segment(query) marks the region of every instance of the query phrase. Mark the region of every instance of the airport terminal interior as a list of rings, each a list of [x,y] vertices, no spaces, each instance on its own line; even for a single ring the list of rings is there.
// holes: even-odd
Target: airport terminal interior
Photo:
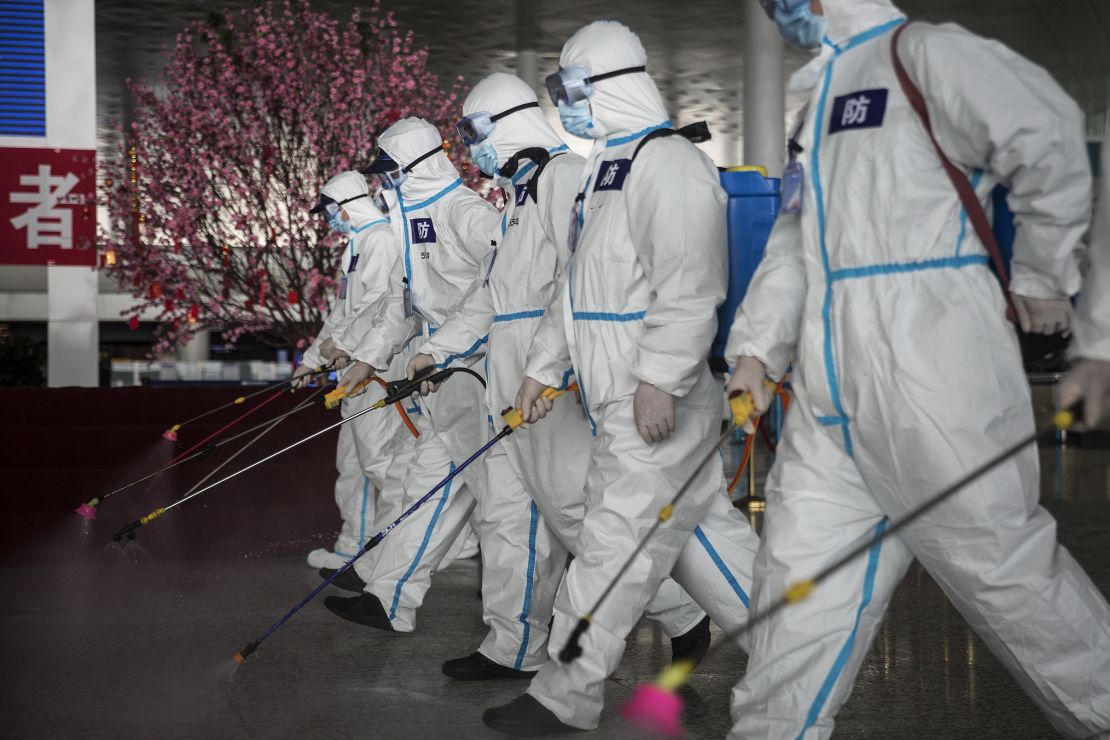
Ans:
[[[747,738],[1110,738],[1110,205],[1103,137],[1110,131],[1110,0],[221,0],[0,0],[0,568],[0,735],[13,738],[496,738],[505,736]],[[907,18],[904,54],[932,112],[933,133],[957,164],[946,174],[883,45]],[[674,584],[698,626],[675,631],[653,609]],[[678,636],[701,635],[688,672],[666,683]],[[568,664],[558,650],[582,614],[584,656]],[[858,545],[860,556],[830,575],[819,569]],[[725,531],[761,535],[758,556]],[[619,583],[607,605],[587,611],[605,583]],[[630,632],[604,626],[622,608]],[[914,508],[952,486],[935,510]],[[1082,421],[1102,393],[1101,419]],[[680,127],[707,123],[708,141]],[[973,209],[948,179],[963,178]]]

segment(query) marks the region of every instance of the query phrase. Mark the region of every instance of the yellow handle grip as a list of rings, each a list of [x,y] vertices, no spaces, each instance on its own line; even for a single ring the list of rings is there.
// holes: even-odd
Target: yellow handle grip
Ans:
[[[247,397],[243,396],[239,396],[241,397],[236,398],[233,403],[236,404],[241,404],[245,402]]]
[[[159,517],[165,513],[165,508],[158,508],[147,515],[139,518],[140,523],[145,526],[147,524],[151,521]]]
[[[373,378],[368,377],[348,391],[342,386],[338,387],[325,395],[324,399],[325,409],[332,410],[339,406],[341,401],[347,396],[355,393],[369,385]]]
[[[506,425],[515,430],[524,423],[522,411],[511,406],[503,412],[502,417]],[[565,389],[560,390],[553,387],[547,387],[540,396],[547,399],[553,400],[567,393],[573,392],[578,390],[578,384],[572,384]]]
[[[755,412],[755,406],[754,401],[750,392],[744,392],[737,395],[729,397],[728,401],[733,417],[734,424],[738,427],[741,427],[749,421]],[[773,392],[776,386],[773,382],[765,378],[762,383],[766,389]]]

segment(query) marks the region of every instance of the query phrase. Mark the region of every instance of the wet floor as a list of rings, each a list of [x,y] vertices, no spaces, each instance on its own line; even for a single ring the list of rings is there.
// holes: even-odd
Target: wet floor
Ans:
[[[307,549],[328,534],[213,559],[173,559],[156,539],[106,547],[99,531],[84,548],[58,544],[72,555],[50,563],[12,563],[0,569],[0,589],[6,595],[0,617],[5,646],[0,657],[0,723],[6,737],[321,738],[378,736],[390,738],[495,737],[480,724],[481,709],[510,700],[524,687],[514,683],[459,684],[440,674],[441,661],[469,653],[482,638],[476,559],[460,562],[437,575],[414,636],[393,636],[338,620],[319,603],[310,604],[236,672],[230,658],[319,581],[294,551]],[[1052,729],[922,571],[914,567],[894,598],[893,607],[838,724],[838,736],[1054,738]],[[685,691],[687,738],[720,738],[728,731],[728,692],[746,664],[740,650],[727,647],[701,667]],[[1061,538],[1104,591],[1110,590],[1110,504],[1064,501],[1051,507],[1061,522]],[[638,682],[651,678],[669,657],[669,643],[653,624],[641,624],[632,635],[624,661],[608,685],[606,713],[598,737],[634,737],[614,712]],[[64,537],[81,540],[81,521],[74,521]]]
[[[320,582],[302,556],[334,538],[335,512],[331,497],[333,438],[321,439],[315,449],[268,464],[143,527],[130,545],[109,544],[116,529],[180,495],[219,460],[207,459],[185,465],[153,484],[101,505],[96,523],[73,515],[71,507],[164,461],[170,451],[144,448],[137,441],[160,438],[161,422],[83,434],[77,450],[102,445],[85,460],[68,455],[31,459],[54,429],[21,427],[7,438],[4,466],[8,479],[22,481],[9,495],[0,541],[0,733],[10,738],[362,738],[497,738],[480,724],[481,709],[509,701],[525,687],[517,683],[461,684],[442,676],[440,663],[472,652],[485,634],[478,599],[478,561],[460,561],[436,576],[413,636],[389,635],[340,620],[315,601],[298,614],[237,671],[230,658]],[[925,574],[915,566],[902,584],[837,726],[837,736],[877,738],[1051,738],[1056,734]],[[1043,446],[1043,501],[1060,522],[1059,537],[1105,593],[1110,592],[1110,493],[1106,434],[1069,439],[1067,449]],[[684,692],[687,738],[722,738],[729,727],[729,692],[745,667],[740,649],[728,647],[703,663]],[[632,633],[624,661],[607,685],[606,711],[597,737],[637,737],[615,714],[638,682],[651,679],[669,658],[669,642],[653,624],[643,623]],[[327,421],[323,416],[308,418],[252,451],[260,456]],[[761,445],[756,455],[755,488],[760,491],[771,457]],[[724,454],[726,469],[734,471],[739,452],[730,446]],[[744,508],[757,526],[762,518],[758,500]],[[126,471],[115,462],[145,450]],[[150,414],[162,419],[173,416],[155,408]]]

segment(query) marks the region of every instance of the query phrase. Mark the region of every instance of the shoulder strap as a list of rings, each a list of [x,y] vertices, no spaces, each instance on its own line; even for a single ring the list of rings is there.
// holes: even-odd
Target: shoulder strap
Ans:
[[[531,147],[520,151],[513,155],[500,170],[501,176],[510,178],[518,171],[522,160],[531,160],[536,166],[536,171],[531,180],[528,190],[534,202],[538,204],[538,180],[542,172],[549,162],[557,156],[561,156],[565,152],[560,152],[552,155],[545,149],[541,147]]]
[[[538,199],[539,179],[546,166],[555,158],[566,152],[560,152],[554,155],[549,155],[545,152],[546,157],[541,161],[536,160],[536,171],[529,181],[528,188],[528,194],[536,205],[538,205]]]
[[[1016,322],[1017,316],[1009,286],[1009,280],[1004,259],[985,212],[964,172],[951,162],[940,146],[933,131],[923,95],[909,76],[898,52],[898,43],[901,35],[910,24],[905,22],[893,34],[891,44],[892,58],[896,75],[903,92],[923,125],[943,166],[961,201],[964,209],[980,240],[990,257],[999,278],[1008,307],[1007,316],[1011,322]]]
[[[700,143],[708,140],[712,137],[705,121],[699,121],[677,129],[662,128],[652,131],[642,138],[633,153],[630,162],[634,162],[637,156],[647,143],[655,139],[668,137],[674,135],[680,135],[694,143]]]

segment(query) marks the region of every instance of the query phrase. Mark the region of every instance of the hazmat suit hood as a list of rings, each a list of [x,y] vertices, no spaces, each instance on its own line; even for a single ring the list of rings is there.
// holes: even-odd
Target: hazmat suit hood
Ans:
[[[330,178],[321,190],[323,194],[332,199],[339,202],[362,195],[369,196],[347,202],[341,206],[347,213],[354,227],[358,228],[369,222],[382,219],[384,214],[378,208],[375,198],[370,196],[369,189],[365,176],[356,171],[344,171]]]
[[[378,138],[378,146],[403,167],[407,165],[443,143],[443,138],[435,127],[423,119],[415,117],[407,117],[399,120],[384,131]],[[400,193],[406,202],[418,202],[433,196],[460,178],[459,174],[443,150],[416,165],[407,175],[405,182],[400,186]]]
[[[488,139],[496,151],[498,168],[502,167],[508,159],[521,150],[533,147],[541,147],[547,150],[560,146],[564,143],[550,126],[539,107],[521,110],[495,122],[493,132]],[[504,73],[494,73],[483,79],[471,90],[463,105],[464,116],[479,112],[486,112],[495,115],[517,106],[538,101],[534,90],[516,76]]]
[[[857,35],[878,26],[906,16],[889,0],[822,0],[822,13],[827,19],[826,35],[817,56],[791,76],[788,87],[793,92],[808,90],[815,88],[825,68],[836,52],[836,48],[841,46]]]
[[[591,131],[595,138],[604,139],[639,132],[668,120],[667,112],[655,83],[646,73],[631,73],[593,83],[593,94],[589,99],[594,126]],[[616,21],[596,21],[581,28],[564,44],[559,61],[561,67],[584,65],[594,75],[646,64],[646,53],[638,36],[626,26]]]
[[[857,35],[878,26],[906,16],[889,0],[822,0],[823,13],[828,21],[826,38],[837,46],[841,46]]]

